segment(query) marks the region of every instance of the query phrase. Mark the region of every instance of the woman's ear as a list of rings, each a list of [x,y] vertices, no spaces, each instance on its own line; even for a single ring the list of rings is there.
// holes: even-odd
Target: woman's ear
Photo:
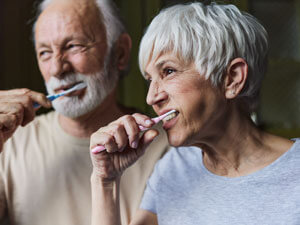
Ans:
[[[128,63],[130,58],[130,54],[132,45],[132,42],[130,37],[128,33],[122,33],[119,38],[116,44],[116,58],[117,66],[119,70],[124,70],[128,67]]]
[[[224,81],[224,88],[225,92],[224,93],[226,98],[228,99],[232,99],[236,97],[242,90],[246,82],[248,74],[248,66],[245,60],[241,58],[234,58],[236,59],[232,60],[227,69]]]

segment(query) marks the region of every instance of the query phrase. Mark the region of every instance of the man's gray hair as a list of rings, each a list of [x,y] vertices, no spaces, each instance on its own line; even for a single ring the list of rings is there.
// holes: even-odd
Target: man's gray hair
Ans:
[[[120,14],[116,6],[112,0],[86,0],[89,1],[94,1],[100,12],[103,17],[103,21],[102,21],[102,17],[98,19],[100,20],[104,23],[106,29],[108,49],[110,49],[117,40],[122,33],[126,32],[126,30],[123,22],[120,16]],[[37,18],[53,0],[43,0],[39,5],[36,19]],[[35,22],[33,26],[33,41],[34,39],[36,21]]]
[[[162,53],[170,52],[175,54],[187,63],[195,63],[198,71],[211,81],[213,85],[218,86],[222,84],[225,73],[229,64],[234,58],[241,57],[248,63],[248,76],[246,84],[239,96],[246,104],[249,111],[255,110],[257,103],[262,80],[267,68],[268,42],[267,32],[261,24],[251,15],[240,11],[233,5],[221,5],[214,3],[207,5],[200,3],[191,3],[189,4],[172,6],[163,10],[153,19],[141,41],[139,53],[139,63],[140,69],[143,74],[148,63],[157,57]]]

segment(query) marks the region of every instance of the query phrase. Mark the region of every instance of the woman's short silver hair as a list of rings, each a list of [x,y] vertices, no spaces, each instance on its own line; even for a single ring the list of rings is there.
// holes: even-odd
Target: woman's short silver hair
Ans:
[[[247,108],[250,112],[256,109],[262,79],[267,69],[268,41],[267,33],[263,26],[250,14],[242,12],[234,5],[221,5],[214,3],[207,5],[200,3],[191,3],[183,5],[181,4],[164,9],[153,19],[141,41],[139,53],[139,63],[140,69],[143,75],[148,63],[163,53],[170,52],[175,54],[186,63],[194,63],[198,71],[211,81],[213,85],[218,86],[222,84],[223,80],[223,76],[229,64],[234,58],[241,57],[248,63],[248,77],[245,86],[239,96],[246,104]]]
[[[126,29],[122,20],[119,13],[117,8],[112,0],[86,0],[89,1],[94,1],[99,10],[100,14],[103,15],[99,19],[105,25],[107,36],[107,42],[109,49],[110,49],[117,40],[122,33],[126,32]],[[37,18],[46,8],[53,0],[43,0],[39,5],[38,7]],[[33,26],[33,39],[34,37],[36,21],[35,22]]]

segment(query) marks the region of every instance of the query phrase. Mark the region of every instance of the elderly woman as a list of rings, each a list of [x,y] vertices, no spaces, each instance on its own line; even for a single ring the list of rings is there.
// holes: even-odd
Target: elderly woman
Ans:
[[[266,31],[258,21],[247,13],[241,13],[234,5],[225,5],[193,3],[185,5],[177,5],[164,10],[154,18],[141,42],[139,58],[141,72],[150,84],[146,102],[160,115],[170,110],[177,111],[163,120],[163,126],[167,133],[170,145],[174,146],[157,165],[148,183],[140,208],[131,224],[178,224],[182,225],[193,224],[244,224],[300,224],[300,139],[289,140],[269,134],[257,128],[249,116],[256,108],[262,80],[266,70],[268,45]],[[141,135],[139,125],[150,128],[154,123],[149,117],[139,114],[125,116],[98,130],[91,138],[91,149],[98,145],[104,146],[107,150],[91,156],[94,168],[91,179],[93,195],[93,224],[119,224],[119,184],[123,171],[138,159],[151,141],[159,134],[155,129],[149,129]]]

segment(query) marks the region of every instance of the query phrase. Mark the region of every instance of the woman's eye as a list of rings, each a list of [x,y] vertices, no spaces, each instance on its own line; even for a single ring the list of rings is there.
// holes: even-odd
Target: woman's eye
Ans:
[[[171,68],[165,68],[163,71],[163,72],[165,75],[169,75],[175,72],[176,72],[176,70]]]
[[[146,82],[149,86],[151,83],[152,79],[146,79]]]

